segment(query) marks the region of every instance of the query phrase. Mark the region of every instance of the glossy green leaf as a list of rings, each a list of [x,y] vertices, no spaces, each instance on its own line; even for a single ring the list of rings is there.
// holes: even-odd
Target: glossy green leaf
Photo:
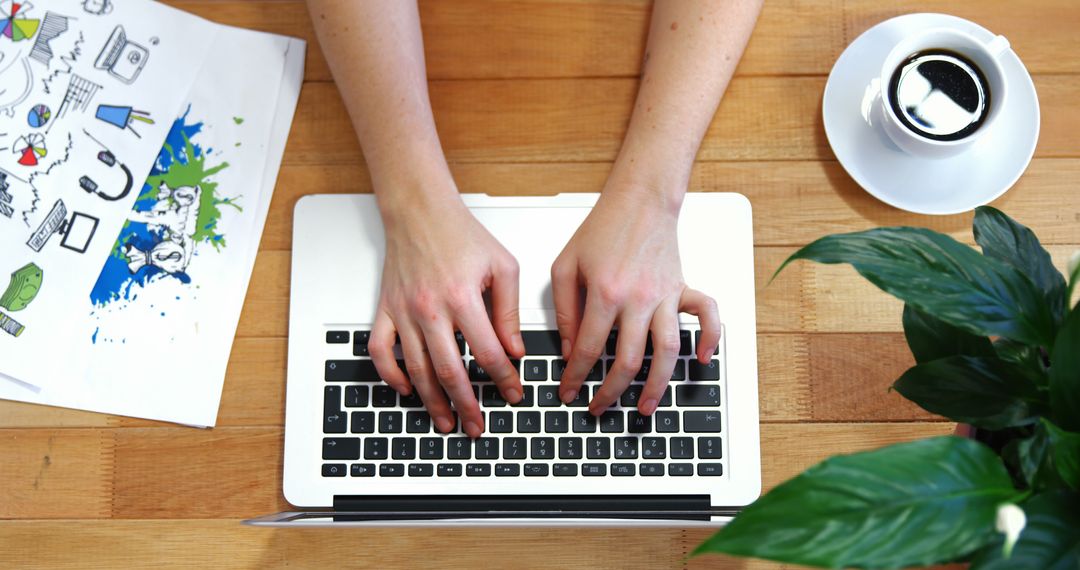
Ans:
[[[1047,346],[1052,342],[1055,323],[1041,291],[1015,267],[985,256],[947,236],[922,228],[896,227],[823,237],[797,251],[777,271],[796,259],[807,259],[825,263],[848,263],[873,284],[925,313],[976,335],[1000,336],[1034,345]]]
[[[1054,466],[1058,474],[1065,483],[1074,489],[1080,490],[1080,434],[1063,430],[1043,418],[1042,422],[1048,436],[1049,444],[1049,451]]]
[[[874,451],[830,458],[770,491],[738,515],[730,524],[696,549],[694,555],[713,552],[825,567],[896,568],[961,558],[992,540],[997,505],[1013,500],[1017,493],[999,458],[988,447],[969,439],[947,436],[891,446]]]
[[[1032,377],[1037,379],[1040,386],[1047,386],[1049,382],[1047,374],[1047,369],[1041,357],[1039,348],[1026,345],[1006,339],[999,339],[993,342],[994,351],[999,358],[1019,365],[1032,372]]]
[[[1080,566],[1080,494],[1063,491],[1039,494],[1021,505],[1025,513],[1027,522],[1009,558],[1005,559],[1003,555],[1003,538],[1000,534],[996,540],[979,551],[970,565],[970,570],[1077,570]]]
[[[996,429],[1033,423],[1046,406],[1041,403],[1042,397],[1025,369],[995,357],[991,358],[964,356],[954,356],[915,365],[903,374],[892,386],[902,395],[926,410],[958,422],[967,423],[981,428]]]
[[[976,209],[973,227],[975,240],[982,247],[984,255],[994,258],[1011,265],[1030,278],[1043,293],[1056,323],[1061,324],[1066,312],[1066,280],[1054,265],[1049,254],[1041,245],[1036,235],[1029,229],[993,207],[981,206]]]
[[[903,326],[906,340],[917,362],[921,363],[956,355],[964,355],[992,357],[996,355],[993,345],[987,337],[974,335],[966,331],[948,324],[905,303],[903,314]]]
[[[1073,309],[1059,332],[1051,354],[1050,374],[1050,398],[1054,423],[1069,431],[1080,432],[1080,309]]]

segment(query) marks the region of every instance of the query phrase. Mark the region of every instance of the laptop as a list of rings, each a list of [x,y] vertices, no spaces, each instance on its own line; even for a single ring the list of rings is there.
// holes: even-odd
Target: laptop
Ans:
[[[759,496],[761,488],[751,207],[746,198],[735,193],[691,193],[685,198],[678,230],[685,282],[717,299],[723,329],[720,345],[707,366],[696,362],[697,318],[680,314],[682,350],[667,393],[652,418],[635,411],[645,375],[641,373],[617,405],[597,419],[589,414],[585,396],[565,406],[556,396],[562,367],[550,282],[550,265],[595,204],[598,194],[515,197],[462,195],[471,212],[518,260],[520,267],[520,317],[526,351],[519,368],[526,394],[522,405],[507,405],[472,360],[469,348],[459,337],[459,346],[486,419],[484,436],[473,441],[462,433],[437,433],[417,397],[401,397],[379,380],[365,346],[378,298],[384,250],[383,228],[374,195],[310,195],[298,200],[294,215],[283,485],[285,499],[298,510],[252,519],[248,524],[280,526],[358,525],[719,526]],[[614,342],[589,377],[582,395],[591,396],[606,374]]]

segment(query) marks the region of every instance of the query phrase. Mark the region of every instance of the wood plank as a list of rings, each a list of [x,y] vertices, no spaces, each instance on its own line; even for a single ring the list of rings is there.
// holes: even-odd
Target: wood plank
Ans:
[[[637,76],[643,56],[649,17],[648,0],[569,1],[555,2],[516,1],[499,10],[484,0],[430,1],[420,2],[429,77],[437,79],[488,78]],[[844,47],[867,28],[890,17],[911,12],[944,12],[967,18],[1009,38],[1014,49],[1034,73],[1080,72],[1080,60],[1059,55],[1080,52],[1080,6],[1070,0],[1043,1],[1036,10],[1030,4],[1004,1],[955,0],[864,2],[845,2],[841,0],[770,0],[765,6],[737,73],[743,75],[827,74]],[[329,81],[330,74],[313,33],[308,11],[301,0],[277,2],[169,0],[169,4],[221,23],[300,37],[309,41],[306,75],[308,81]]]
[[[114,431],[107,429],[53,429],[0,430],[0,519],[13,518],[56,518],[61,517],[102,518],[111,516],[113,495],[112,442]]]
[[[450,162],[590,162],[614,160],[629,118],[636,90],[636,79],[552,79],[433,81],[430,86],[432,105],[444,150]],[[825,77],[738,77],[733,80],[705,137],[697,159],[704,161],[735,160],[833,160],[823,131],[820,108]],[[348,165],[362,162],[361,151],[334,84],[310,83],[303,88],[283,164],[326,165]],[[1080,115],[1070,97],[1080,89],[1080,75],[1044,75],[1035,77],[1044,119],[1041,136],[1036,157],[1080,157],[1080,138],[1074,136],[1080,126]]]
[[[948,234],[966,243],[974,244],[971,228],[972,213],[949,216],[920,216],[888,206],[861,189],[837,162],[797,161],[770,161],[762,162],[697,162],[688,189],[694,192],[738,192],[747,196],[754,207],[754,236],[756,245],[794,246],[806,244],[826,234],[866,230],[877,226],[917,225]],[[1035,159],[1015,187],[992,204],[1032,228],[1045,244],[1080,244],[1080,201],[1076,200],[1075,180],[1080,179],[1080,159]],[[584,192],[599,192],[611,167],[610,163],[559,163],[549,164],[459,163],[451,166],[460,191],[510,196]],[[298,198],[313,193],[369,193],[373,189],[365,166],[356,164],[336,167],[293,165],[281,169],[260,247],[264,250],[291,250],[293,210]]]

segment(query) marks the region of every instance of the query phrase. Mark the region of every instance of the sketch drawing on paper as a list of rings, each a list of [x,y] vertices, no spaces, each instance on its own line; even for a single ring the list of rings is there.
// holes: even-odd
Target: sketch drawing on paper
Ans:
[[[82,2],[84,11],[90,14],[97,15],[105,15],[111,13],[113,8],[112,0],[85,0]]]
[[[12,153],[19,156],[17,162],[21,165],[30,167],[37,166],[40,159],[44,158],[48,153],[44,136],[39,133],[32,133],[18,138],[12,146]]]
[[[12,273],[8,285],[0,296],[0,309],[11,312],[17,312],[26,308],[36,297],[43,283],[43,272],[35,263],[29,263]],[[0,310],[0,329],[13,336],[18,337],[25,330],[24,326],[4,312]]]
[[[51,110],[47,105],[38,104],[31,108],[27,115],[27,122],[30,127],[35,128],[39,128],[45,126],[49,121],[52,115]]]
[[[46,12],[45,17],[40,29],[40,32],[29,55],[29,58],[48,67],[53,55],[52,49],[49,43],[68,30],[68,18],[52,12]]]
[[[113,154],[107,147],[84,130],[85,135],[99,145],[101,149],[97,155],[98,162],[105,165],[109,171],[120,170],[123,174],[124,183],[113,186],[102,186],[93,178],[89,175],[84,175],[79,178],[79,185],[86,192],[97,196],[106,201],[118,201],[128,196],[134,185],[134,180],[130,169]]]
[[[50,68],[54,70],[46,77],[42,81],[44,94],[52,94],[52,82],[61,76],[68,76],[69,84],[73,66],[82,53],[82,45],[86,40],[80,30],[69,51],[57,58],[58,63],[50,63]]]
[[[229,166],[227,162],[212,163],[213,152],[202,147],[198,141],[205,126],[200,122],[189,122],[190,109],[175,121],[129,217],[121,231],[90,295],[93,304],[97,310],[118,303],[134,302],[140,291],[167,280],[197,286],[198,275],[191,273],[194,269],[193,260],[210,248],[221,250],[227,246],[223,227],[219,228],[224,208],[233,208],[240,212],[239,197],[225,197],[213,176]]]
[[[0,116],[5,115],[9,117],[14,116],[14,108],[25,100],[32,91],[33,74],[29,61],[13,50],[12,52],[0,51]]]
[[[48,214],[31,236],[26,245],[36,252],[40,252],[54,234],[61,234],[60,246],[78,253],[85,253],[96,231],[99,222],[98,218],[79,212],[75,212],[68,218],[68,211],[62,199],[58,199]]]
[[[14,0],[2,0],[0,4],[0,35],[13,43],[31,39],[40,28],[41,20],[29,18],[25,15],[33,9],[33,4]]]
[[[88,107],[93,97],[101,86],[75,74],[71,74],[69,84],[62,102],[57,113],[57,117],[64,117],[70,108],[83,113]]]
[[[150,52],[144,47],[127,39],[124,27],[118,25],[113,32],[95,61],[95,68],[109,71],[112,76],[125,83],[130,84],[135,81],[146,64]]]
[[[7,172],[0,170],[0,216],[8,218],[12,218],[14,213],[13,196],[11,192],[11,182]]]
[[[155,124],[148,112],[136,110],[129,106],[99,105],[95,116],[97,119],[121,129],[130,130],[136,137],[141,139],[141,136],[133,127],[131,122],[136,121],[146,124]]]

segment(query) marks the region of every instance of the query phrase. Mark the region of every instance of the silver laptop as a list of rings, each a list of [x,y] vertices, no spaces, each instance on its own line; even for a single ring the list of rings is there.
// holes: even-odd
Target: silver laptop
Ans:
[[[605,525],[689,526],[722,524],[759,495],[761,488],[751,207],[742,195],[730,193],[687,194],[679,223],[679,244],[686,282],[716,299],[724,329],[720,345],[709,366],[696,362],[697,320],[681,314],[682,354],[666,395],[652,418],[635,412],[644,373],[606,414],[596,419],[588,413],[586,397],[565,406],[556,395],[561,367],[549,276],[551,264],[597,200],[597,194],[520,197],[462,196],[473,214],[517,259],[520,266],[521,322],[527,353],[519,366],[526,395],[522,405],[508,406],[471,362],[469,347],[459,343],[485,417],[487,432],[480,439],[436,432],[419,399],[401,397],[379,380],[365,346],[378,298],[384,245],[383,227],[373,195],[311,195],[297,202],[294,218],[283,488],[285,499],[299,510],[247,521],[257,525]],[[592,373],[583,395],[591,395],[607,371],[611,348]]]

